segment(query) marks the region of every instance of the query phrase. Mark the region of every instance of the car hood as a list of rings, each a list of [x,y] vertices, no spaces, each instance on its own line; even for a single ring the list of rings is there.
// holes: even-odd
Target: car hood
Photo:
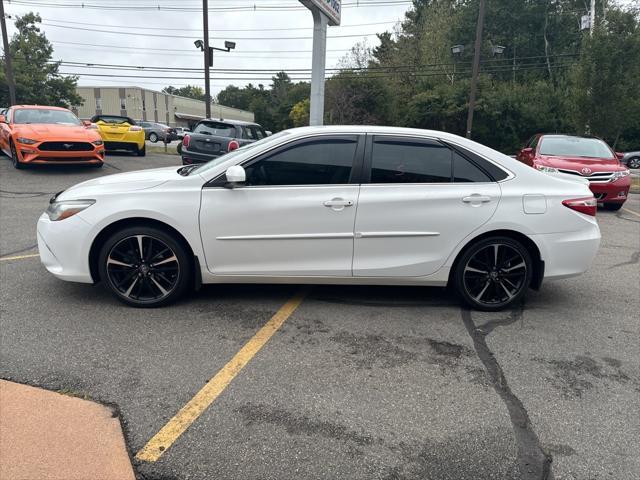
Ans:
[[[93,179],[77,184],[61,193],[56,200],[65,200],[90,198],[94,195],[129,192],[153,188],[173,179],[182,178],[177,172],[179,166],[173,166],[161,168],[123,173],[105,176]]]
[[[587,168],[591,170],[589,173],[613,171],[620,169],[621,165],[618,159],[604,159],[577,157],[558,156],[539,156],[540,163],[551,167],[582,172],[582,169]]]
[[[40,141],[47,140],[54,140],[60,138],[64,140],[76,140],[91,141],[99,137],[95,131],[87,130],[85,126],[71,125],[49,124],[13,124],[13,131],[18,135]]]

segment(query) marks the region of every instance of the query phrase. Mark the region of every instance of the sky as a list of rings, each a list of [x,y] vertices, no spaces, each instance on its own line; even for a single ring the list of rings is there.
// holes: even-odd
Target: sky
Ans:
[[[174,71],[162,72],[139,69],[127,71],[83,66],[61,66],[60,72],[81,73],[78,84],[86,86],[138,86],[160,91],[166,85],[182,86],[188,84],[203,86],[203,55],[192,43],[202,37],[202,0],[5,0],[5,12],[14,17],[31,11],[39,13],[43,20],[41,27],[54,48],[53,59],[86,64],[126,65],[138,67],[193,68],[201,71]],[[213,72],[211,76],[212,95],[216,94],[229,84],[242,86],[248,83],[269,85],[271,76],[281,70],[290,71],[292,76],[307,80],[310,76],[313,20],[310,12],[297,0],[209,0],[209,27],[212,46],[223,47],[225,40],[236,41],[236,49],[229,53],[214,52],[214,69],[257,69],[266,71],[241,74],[236,72]],[[371,48],[377,44],[376,33],[393,30],[395,24],[402,19],[411,2],[406,0],[342,0],[342,26],[328,28],[327,55],[327,68],[335,67],[352,46],[365,41]],[[106,74],[146,76],[151,78],[104,78],[87,74]],[[10,37],[16,30],[9,18],[7,24]],[[81,3],[107,8],[80,8]],[[194,77],[190,79],[166,79],[157,77]],[[171,11],[162,11],[166,7],[175,9]]]
[[[60,72],[79,74],[79,86],[138,86],[159,91],[168,84],[178,87],[190,84],[204,86],[203,55],[192,43],[202,37],[202,0],[4,0],[6,13],[14,17],[32,11],[39,13],[43,20],[41,27],[54,48],[54,59],[81,64],[61,66]],[[229,53],[215,52],[214,69],[253,69],[253,72],[228,72],[212,71],[211,87],[213,96],[229,84],[243,86],[248,83],[269,85],[271,76],[284,69],[294,78],[308,80],[310,76],[313,20],[311,14],[298,0],[209,0],[209,17],[211,45],[222,48],[225,40],[236,41],[236,49]],[[371,48],[377,45],[376,33],[393,30],[413,3],[408,0],[342,0],[342,26],[328,28],[327,55],[327,69],[336,67],[340,59],[357,43],[364,42]],[[106,67],[88,67],[86,63],[140,67],[180,68],[195,69],[190,71],[151,71],[143,69],[117,70]],[[16,31],[10,18],[7,22],[10,37]],[[115,79],[91,75],[119,75]],[[634,3],[640,0],[619,0],[619,3]],[[160,77],[191,77],[174,79]]]

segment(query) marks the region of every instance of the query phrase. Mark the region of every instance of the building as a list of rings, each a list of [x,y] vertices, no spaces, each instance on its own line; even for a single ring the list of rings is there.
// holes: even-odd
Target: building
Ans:
[[[198,100],[164,93],[133,86],[121,87],[88,87],[82,86],[76,88],[77,93],[84,99],[83,105],[72,107],[73,112],[82,119],[88,119],[97,114],[106,114],[127,116],[136,120],[152,121],[166,124],[172,126],[191,127],[205,116],[205,102]],[[213,103],[211,110],[213,118],[222,118],[234,120],[254,121],[254,113]]]

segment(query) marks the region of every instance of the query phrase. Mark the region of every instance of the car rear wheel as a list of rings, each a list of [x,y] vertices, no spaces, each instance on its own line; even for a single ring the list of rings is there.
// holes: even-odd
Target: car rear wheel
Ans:
[[[640,168],[640,157],[632,157],[634,158],[630,158],[627,163],[628,168],[636,169]]]
[[[136,155],[142,157],[146,156],[146,146],[145,144],[142,148],[138,148],[136,152],[138,154]]]
[[[25,168],[24,164],[21,163],[18,157],[17,148],[16,150],[15,144],[11,140],[10,145],[10,146],[12,161],[13,166],[17,169],[21,169]]]
[[[185,291],[188,286],[192,271],[191,262],[185,248],[174,236],[162,230],[152,227],[141,226],[126,228],[113,234],[102,246],[99,257],[99,265],[100,277],[107,287],[120,301],[135,307],[157,307],[168,304],[178,299]]]
[[[528,250],[518,241],[508,237],[500,237],[496,236],[481,240],[467,249],[457,263],[453,278],[455,289],[463,301],[472,308],[485,311],[496,311],[501,310],[520,301],[526,293],[531,281],[533,270],[533,264]]]
[[[605,210],[612,211],[617,211],[621,209],[623,205],[622,203],[604,203],[603,206]]]
[[[153,143],[156,143],[158,140],[158,135],[156,133],[152,132],[149,136],[149,140]]]

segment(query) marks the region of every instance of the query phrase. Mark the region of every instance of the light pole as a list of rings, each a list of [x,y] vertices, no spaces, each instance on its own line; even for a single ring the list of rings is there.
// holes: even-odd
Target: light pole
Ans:
[[[473,118],[475,106],[477,87],[477,82],[479,73],[480,61],[480,57],[482,45],[482,37],[486,0],[480,0],[475,42],[474,49],[474,57],[470,90],[469,105],[467,120],[466,137],[471,138]]]
[[[456,71],[456,58],[460,57],[464,51],[465,48],[464,45],[457,44],[459,45],[453,45],[451,48],[451,52],[453,56],[453,72],[451,80],[452,85],[454,84]]]
[[[2,35],[5,62],[5,72],[9,90],[10,104],[14,106],[17,102],[16,100],[15,83],[13,73],[11,53],[10,51],[6,26],[3,0],[0,0],[0,20]]]
[[[205,114],[206,118],[211,118],[211,109],[210,78],[210,69],[213,65],[213,50],[228,52],[236,48],[236,42],[226,41],[224,42],[225,48],[213,47],[208,46],[208,34],[205,30],[205,41],[199,40],[194,41],[194,45],[202,51],[205,52],[205,107]]]

